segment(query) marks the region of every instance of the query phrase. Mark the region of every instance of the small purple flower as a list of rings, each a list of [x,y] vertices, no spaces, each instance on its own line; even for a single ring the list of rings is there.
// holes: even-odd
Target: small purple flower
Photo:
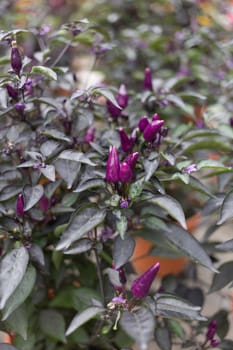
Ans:
[[[144,76],[143,87],[145,90],[149,90],[151,91],[153,90],[152,77],[150,68],[147,67],[145,70]]]
[[[19,102],[15,104],[15,109],[21,114],[23,114],[26,107],[24,103],[21,103]]]
[[[115,297],[112,299],[112,303],[120,305],[118,304],[126,304],[127,302],[127,301],[122,295],[118,295],[120,296]]]
[[[139,121],[138,126],[141,132],[143,132],[149,123],[149,121],[147,117],[146,116],[142,116],[144,117],[141,117]]]
[[[119,105],[122,109],[126,108],[128,105],[128,93],[126,88],[124,84],[121,84],[119,90],[117,97],[118,98],[116,98]]]
[[[197,121],[196,122],[196,127],[201,129],[205,127],[205,124],[203,120],[199,120]]]
[[[137,298],[143,298],[148,295],[149,291],[153,281],[156,276],[158,272],[160,267],[160,263],[158,262],[153,265],[140,276],[133,281],[131,288],[131,292],[132,292],[134,297]]]
[[[164,120],[155,120],[148,124],[143,133],[143,136],[145,140],[150,142],[156,139],[157,134],[161,128],[164,124]]]
[[[106,179],[108,182],[115,183],[119,181],[119,176],[120,164],[119,159],[118,152],[115,146],[111,146],[113,147],[110,147],[109,154],[107,162],[106,171]]]
[[[24,214],[24,199],[23,194],[19,194],[16,202],[16,212],[18,216],[23,216]]]
[[[182,173],[190,174],[194,172],[198,171],[197,166],[195,163],[193,163],[188,166],[182,169]]]
[[[95,129],[94,127],[90,127],[86,132],[84,137],[84,141],[88,143],[89,143],[94,141],[95,133]]]
[[[14,72],[19,76],[22,68],[22,60],[21,55],[19,51],[17,46],[16,41],[12,41],[11,58],[11,66]]]
[[[120,208],[124,209],[127,208],[128,208],[129,204],[129,200],[127,199],[123,200],[120,202]]]
[[[18,96],[18,94],[19,94],[17,89],[16,89],[11,85],[7,83],[6,85],[5,85],[9,96],[12,98],[17,100]]]
[[[121,145],[122,149],[124,152],[128,152],[131,151],[134,145],[135,141],[132,137],[129,137],[123,129],[119,129],[121,130],[118,130],[120,137],[121,141]]]
[[[132,169],[128,163],[124,161],[120,165],[119,176],[119,180],[123,183],[128,183],[132,180],[133,174],[133,173]]]
[[[43,24],[39,30],[39,35],[41,36],[45,36],[49,33],[51,29],[49,25],[44,24],[44,26]]]

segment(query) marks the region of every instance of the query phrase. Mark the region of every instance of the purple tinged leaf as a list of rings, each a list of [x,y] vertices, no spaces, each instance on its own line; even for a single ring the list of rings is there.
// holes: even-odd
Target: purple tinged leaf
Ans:
[[[133,281],[131,288],[131,292],[133,293],[134,297],[139,298],[143,298],[147,296],[154,279],[156,276],[158,272],[160,267],[160,263],[158,262],[153,265],[147,270],[143,274]]]
[[[16,206],[16,212],[18,216],[23,216],[24,214],[24,199],[23,194],[19,194],[17,199]]]
[[[17,47],[17,45],[15,41],[12,41],[11,58],[11,66],[14,72],[18,75],[19,75],[22,68],[22,59],[19,51]]]
[[[145,70],[144,76],[143,87],[145,90],[149,90],[151,91],[153,90],[152,77],[151,71],[150,68],[147,67]]]
[[[123,183],[128,183],[132,180],[133,174],[133,173],[132,169],[128,163],[124,161],[121,165],[120,163],[119,178],[119,180]]]
[[[119,181],[119,176],[120,164],[119,159],[118,152],[115,146],[111,146],[113,147],[110,147],[109,154],[106,167],[106,181],[113,183],[115,183]]]
[[[142,116],[144,117],[141,117],[139,121],[138,126],[141,132],[143,132],[149,123],[149,121],[147,117],[146,116]]]

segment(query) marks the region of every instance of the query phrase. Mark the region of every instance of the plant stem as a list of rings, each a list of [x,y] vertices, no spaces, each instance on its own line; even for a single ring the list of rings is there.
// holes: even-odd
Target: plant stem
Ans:
[[[104,306],[106,306],[105,297],[104,286],[103,279],[103,275],[102,273],[99,255],[97,250],[95,246],[94,248],[94,252],[96,261],[97,274],[99,282],[100,287],[100,291],[102,300]],[[97,237],[97,232],[95,228],[95,241]]]

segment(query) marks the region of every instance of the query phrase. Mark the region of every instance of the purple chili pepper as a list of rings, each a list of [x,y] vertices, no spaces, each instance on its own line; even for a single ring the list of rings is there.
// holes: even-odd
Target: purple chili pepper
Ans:
[[[137,298],[143,298],[148,295],[149,291],[153,281],[156,276],[158,272],[160,267],[160,263],[158,262],[153,265],[140,276],[133,281],[131,288],[131,292],[132,292],[134,297]]]
[[[119,181],[119,176],[120,164],[119,159],[118,152],[115,146],[111,146],[113,147],[110,147],[109,154],[107,162],[106,171],[106,180],[109,182],[115,183]]]
[[[21,55],[18,49],[16,41],[12,41],[11,58],[11,66],[14,72],[19,76],[22,68],[22,60]]]
[[[145,70],[144,76],[143,87],[145,90],[149,90],[151,91],[153,90],[152,77],[151,71],[150,68],[147,67]]]
[[[128,183],[132,180],[133,174],[133,172],[130,166],[127,162],[124,161],[121,165],[120,163],[119,178],[119,180],[123,183]]]
[[[19,194],[16,202],[16,212],[18,216],[23,216],[24,214],[24,199],[23,194]]]

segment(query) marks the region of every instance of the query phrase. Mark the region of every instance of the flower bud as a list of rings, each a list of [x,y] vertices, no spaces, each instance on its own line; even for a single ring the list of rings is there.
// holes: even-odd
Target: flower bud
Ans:
[[[86,132],[84,137],[84,141],[88,143],[91,142],[95,141],[94,140],[95,134],[95,129],[94,127],[90,127]]]
[[[17,199],[16,206],[16,212],[18,216],[23,216],[24,214],[24,201],[23,194],[19,194]]]
[[[156,135],[160,129],[164,124],[164,121],[162,120],[155,120],[148,124],[143,133],[143,136],[146,141],[153,141],[155,139]]]
[[[160,267],[160,263],[158,261],[157,263],[153,265],[146,271],[143,274],[133,281],[131,288],[131,292],[132,292],[134,297],[138,298],[142,298],[148,295],[149,291],[153,281],[156,276],[158,272]]]
[[[121,284],[124,285],[125,285],[127,281],[124,269],[121,267],[117,269],[119,273],[119,279]]]
[[[141,132],[143,132],[149,123],[149,121],[147,117],[145,116],[143,116],[139,121],[138,126]]]
[[[128,183],[132,180],[133,174],[133,172],[130,166],[127,162],[123,162],[120,166],[119,175],[119,180],[123,183]]]
[[[16,41],[12,41],[11,58],[11,66],[14,72],[18,75],[19,75],[22,68],[22,59],[19,51],[17,47]]]
[[[14,88],[14,87],[7,83],[6,86],[5,84],[9,97],[10,97],[14,99],[17,99],[18,97],[18,90]]]
[[[108,157],[106,169],[106,180],[109,182],[115,183],[119,181],[119,174],[120,164],[119,159],[118,152],[115,146],[111,146],[113,147],[110,147],[109,155]]]
[[[133,148],[134,144],[134,140],[131,138],[129,138],[125,131],[122,129],[118,130],[118,131],[120,135],[121,143],[122,150],[125,152],[128,152]]]
[[[145,71],[143,84],[143,88],[146,90],[148,90],[152,91],[153,89],[152,81],[152,77],[150,68],[146,68]]]
[[[128,106],[128,93],[126,88],[124,84],[121,84],[119,90],[117,97],[117,99],[116,97],[118,103],[120,107],[124,109],[125,108]]]
[[[139,152],[135,152],[131,154],[130,154],[126,157],[124,161],[128,163],[132,170],[134,170],[134,168],[136,164],[137,160],[139,156]]]

